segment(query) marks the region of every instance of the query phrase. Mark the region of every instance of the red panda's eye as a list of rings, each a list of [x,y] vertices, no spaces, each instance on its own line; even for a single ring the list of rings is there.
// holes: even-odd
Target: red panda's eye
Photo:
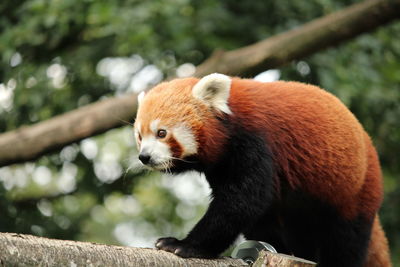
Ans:
[[[165,138],[167,134],[167,131],[162,129],[161,129],[157,131],[157,138]]]

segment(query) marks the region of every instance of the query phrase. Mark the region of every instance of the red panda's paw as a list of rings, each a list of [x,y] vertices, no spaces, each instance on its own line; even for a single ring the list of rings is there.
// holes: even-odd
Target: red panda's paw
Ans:
[[[166,251],[173,253],[178,256],[185,258],[215,258],[215,255],[212,255],[203,250],[195,248],[195,247],[181,240],[172,237],[168,237],[166,238],[162,238],[158,239],[155,246],[158,249]]]
[[[171,237],[167,237],[165,238],[159,238],[156,242],[155,247],[158,249],[164,250],[170,252],[174,252],[176,248],[180,245],[181,241],[175,238]]]

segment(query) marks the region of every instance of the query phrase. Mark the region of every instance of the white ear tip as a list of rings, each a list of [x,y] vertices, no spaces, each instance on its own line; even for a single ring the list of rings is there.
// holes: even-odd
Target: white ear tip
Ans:
[[[145,95],[145,92],[143,91],[138,95],[137,99],[139,104],[141,103]]]
[[[209,84],[213,83],[222,84],[220,85],[225,84],[225,85],[230,87],[231,82],[231,78],[228,76],[223,74],[217,73],[213,73],[203,77],[200,81],[204,81],[204,83],[208,83]]]
[[[207,75],[203,77],[203,79],[207,77],[208,78],[214,79],[217,80],[223,80],[228,81],[226,80],[230,81],[232,79],[228,76],[220,73],[213,73],[208,75]]]
[[[200,79],[198,83],[199,85],[196,87],[200,87],[209,86],[213,84],[214,84],[218,87],[230,87],[231,83],[231,78],[228,76],[223,74],[217,73],[213,73],[208,75],[207,75]]]

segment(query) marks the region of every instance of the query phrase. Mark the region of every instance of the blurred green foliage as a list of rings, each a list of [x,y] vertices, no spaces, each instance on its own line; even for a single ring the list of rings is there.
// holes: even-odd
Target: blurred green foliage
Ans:
[[[69,0],[2,0],[0,6],[0,133],[46,119],[102,98],[122,94],[133,89],[128,84],[131,78],[146,76],[142,71],[154,65],[165,77],[174,73],[181,64],[189,62],[195,65],[200,63],[216,49],[234,49],[298,26],[313,19],[343,8],[357,1],[344,0],[276,1],[159,0],[155,1],[125,0]],[[135,167],[135,147],[130,125],[64,148],[35,162],[0,168],[0,231],[27,233],[65,239],[74,239],[124,245],[148,246],[159,236],[173,235],[182,237],[201,216],[207,205],[207,190],[202,177],[161,177],[156,173],[147,173]],[[389,239],[395,264],[400,263],[400,167],[398,155],[400,148],[400,41],[400,22],[395,22],[336,47],[315,54],[280,68],[281,79],[302,81],[319,85],[338,96],[356,115],[372,137],[379,151],[385,178],[385,201],[380,215]],[[126,60],[133,59],[136,69],[124,75],[128,83],[119,83],[98,70],[105,58]],[[153,80],[144,85],[158,82]]]

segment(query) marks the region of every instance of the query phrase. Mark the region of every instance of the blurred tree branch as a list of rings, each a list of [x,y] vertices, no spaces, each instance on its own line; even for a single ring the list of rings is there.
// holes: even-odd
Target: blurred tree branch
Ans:
[[[0,166],[31,160],[35,159],[44,154],[91,136],[99,134],[114,128],[129,124],[129,120],[132,120],[136,109],[136,97],[132,95],[108,99],[91,104],[78,109],[55,117],[28,127],[23,127],[0,135]]]
[[[208,260],[209,259],[184,259],[167,252],[153,249],[115,246],[83,242],[69,241],[50,239],[28,235],[8,233],[0,233],[0,249],[2,252],[0,256],[0,265],[5,266],[107,266],[214,266],[249,266],[240,259],[224,258]],[[266,252],[261,254],[257,261],[259,266],[285,266],[311,267],[316,265],[314,263],[287,255]]]
[[[273,36],[269,38],[245,47],[230,51],[225,52],[221,50],[217,50],[211,57],[197,67],[196,76],[200,77],[215,72],[224,73],[230,75],[253,76],[267,69],[284,65],[295,59],[299,59],[328,47],[337,45],[344,41],[355,37],[362,33],[369,32],[382,25],[396,18],[400,18],[400,1],[396,0],[368,0],[353,5],[347,8],[312,21],[292,30]]]
[[[337,45],[360,34],[372,31],[377,27],[400,17],[400,0],[369,0],[351,6],[345,9],[307,23],[300,27],[245,47],[226,52],[219,50],[203,63],[198,66],[195,75],[199,77],[214,72],[224,73],[230,75],[250,76],[267,69],[281,66],[293,60],[301,58],[321,50],[327,47]],[[123,125],[134,118],[136,107],[136,98],[134,94],[123,97],[109,99],[92,104],[39,123],[12,131],[0,135],[0,166],[36,159],[42,155],[72,143]]]

